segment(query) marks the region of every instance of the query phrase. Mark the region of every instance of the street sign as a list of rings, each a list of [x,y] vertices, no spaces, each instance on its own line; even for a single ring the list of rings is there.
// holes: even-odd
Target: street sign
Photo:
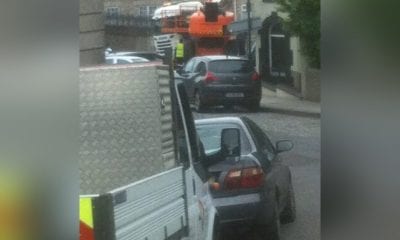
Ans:
[[[230,24],[229,24],[227,28],[230,33],[235,34],[236,34],[249,31],[248,30],[248,20],[247,19],[241,20],[233,22]],[[261,29],[262,25],[262,22],[260,18],[251,18],[252,22],[251,24],[252,28],[251,30],[253,31]]]

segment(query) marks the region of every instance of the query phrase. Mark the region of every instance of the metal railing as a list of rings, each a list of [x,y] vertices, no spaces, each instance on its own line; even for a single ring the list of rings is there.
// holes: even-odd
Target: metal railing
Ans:
[[[108,26],[122,26],[140,28],[152,28],[157,27],[157,23],[156,22],[152,20],[151,16],[136,16],[132,15],[112,14],[106,14],[105,17],[105,25]]]

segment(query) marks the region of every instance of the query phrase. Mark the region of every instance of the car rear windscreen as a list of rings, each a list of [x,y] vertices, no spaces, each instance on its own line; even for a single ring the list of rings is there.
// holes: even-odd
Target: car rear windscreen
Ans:
[[[219,60],[215,61],[211,61],[209,64],[209,70],[210,72],[219,73],[248,73],[252,71],[253,69],[251,66],[250,62],[246,60]]]

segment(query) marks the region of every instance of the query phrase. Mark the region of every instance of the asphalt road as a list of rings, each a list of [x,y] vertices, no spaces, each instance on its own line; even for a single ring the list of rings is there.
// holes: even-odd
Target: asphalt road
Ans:
[[[247,116],[263,128],[273,141],[284,139],[289,139],[293,141],[294,145],[294,149],[286,154],[285,159],[287,159],[286,164],[290,166],[293,176],[293,183],[295,192],[297,212],[297,217],[296,222],[281,226],[281,236],[282,240],[320,240],[320,119],[278,114],[265,112],[253,113],[249,113],[242,109],[235,109],[228,111],[221,109],[213,109],[209,112],[200,114],[194,113],[195,119],[214,117],[231,116]]]

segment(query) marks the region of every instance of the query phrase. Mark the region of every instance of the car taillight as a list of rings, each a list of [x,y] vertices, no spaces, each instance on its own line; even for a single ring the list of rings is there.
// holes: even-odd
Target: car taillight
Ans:
[[[263,185],[264,181],[264,174],[263,170],[259,167],[253,167],[249,168],[241,169],[236,169],[229,171],[224,181],[224,189],[229,190],[239,189],[246,188],[253,188],[260,187]]]
[[[256,72],[254,72],[251,78],[253,81],[257,81],[260,80],[260,77],[258,73]]]
[[[218,79],[217,78],[212,72],[211,72],[207,72],[205,79],[205,82],[208,83],[212,82]]]

